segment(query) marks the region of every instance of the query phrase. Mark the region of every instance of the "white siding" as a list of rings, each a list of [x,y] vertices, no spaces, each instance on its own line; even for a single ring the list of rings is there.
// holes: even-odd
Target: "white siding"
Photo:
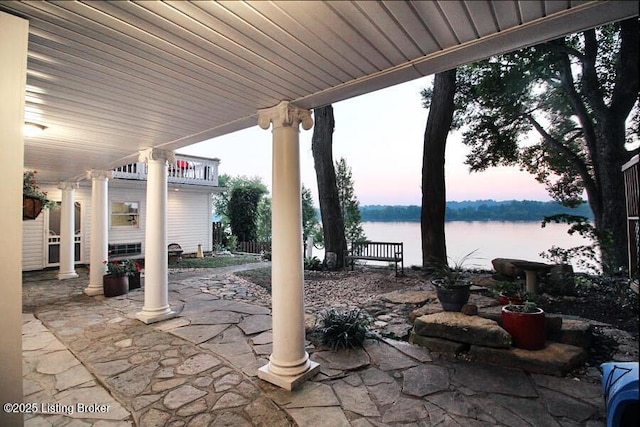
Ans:
[[[22,270],[26,271],[42,269],[46,267],[46,260],[48,225],[48,215],[43,211],[36,220],[29,220],[23,221],[23,254]],[[82,217],[81,228],[81,260],[75,264],[82,264],[88,262],[90,245],[90,212],[91,192],[90,188],[81,187],[75,191],[75,201],[81,204],[81,211]],[[61,191],[54,186],[40,185],[41,190],[47,193],[49,199],[55,201],[61,201]]]
[[[128,188],[115,188],[109,187],[108,193],[109,195],[109,215],[112,211],[110,206],[112,202],[139,202],[139,222],[137,226],[125,227],[112,226],[110,215],[109,218],[109,244],[126,243],[142,243],[142,255],[144,253],[146,202],[146,191],[144,187],[132,189]]]
[[[180,243],[185,253],[195,253],[199,243],[205,252],[212,249],[211,194],[195,192],[168,190],[168,243]],[[145,188],[114,188],[109,186],[109,201],[128,202],[139,201],[139,223],[137,227],[113,227],[109,223],[109,244],[142,242],[142,256],[145,252],[146,194]],[[23,271],[45,269],[46,257],[46,239],[47,227],[45,223],[47,216],[43,213],[35,220],[23,221]],[[81,263],[88,263],[90,258],[91,196],[90,184],[84,183],[75,193],[75,201],[81,203],[82,220]],[[41,189],[46,192],[51,200],[60,201],[62,192],[53,186],[40,185]]]
[[[196,253],[198,244],[202,244],[203,251],[212,251],[211,195],[207,193],[200,193],[184,191],[170,191],[168,199],[168,243],[179,243],[185,253]]]
[[[44,219],[45,215],[43,211],[35,220],[24,220],[22,224],[23,245],[22,248],[22,271],[38,270],[45,267],[44,246]]]

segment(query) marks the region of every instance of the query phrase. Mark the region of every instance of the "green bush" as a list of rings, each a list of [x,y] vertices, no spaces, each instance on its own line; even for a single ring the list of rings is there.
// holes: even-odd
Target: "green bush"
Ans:
[[[304,259],[304,268],[305,270],[316,271],[320,271],[322,268],[322,261],[320,260],[315,256],[312,256],[314,257]]]
[[[354,309],[349,311],[339,311],[335,309],[331,309],[321,313],[316,328],[321,334],[322,343],[330,347],[334,350],[341,349],[360,347],[369,334],[369,327],[371,320],[367,313],[358,309]]]

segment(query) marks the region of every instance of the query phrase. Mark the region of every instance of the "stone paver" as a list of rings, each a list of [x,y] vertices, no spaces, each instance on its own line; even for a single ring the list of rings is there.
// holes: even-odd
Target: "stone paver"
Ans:
[[[81,292],[87,285],[86,271],[79,278],[58,282],[53,271],[24,276],[24,307],[35,314],[23,315],[24,400],[52,405],[49,412],[25,416],[26,426],[54,425],[139,426],[314,426],[486,425],[605,426],[605,414],[598,381],[576,385],[575,380],[474,363],[447,359],[422,347],[388,338],[367,341],[362,349],[335,352],[308,348],[312,359],[321,363],[321,373],[290,393],[257,378],[257,368],[267,363],[272,343],[269,293],[232,273],[248,267],[238,266],[206,271],[170,271],[169,301],[179,316],[153,325],[145,325],[134,318],[143,305],[143,288],[117,298],[87,297]],[[434,297],[431,291],[410,289],[385,295],[379,307],[413,303]],[[375,315],[380,331],[403,330],[408,322],[392,311]],[[79,405],[108,405],[104,413],[96,406],[89,412],[68,414],[66,408]]]

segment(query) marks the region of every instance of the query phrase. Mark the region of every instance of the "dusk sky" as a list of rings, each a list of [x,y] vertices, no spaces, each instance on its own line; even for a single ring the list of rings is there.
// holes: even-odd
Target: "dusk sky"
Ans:
[[[334,104],[335,128],[333,146],[334,162],[343,156],[352,170],[356,195],[361,205],[381,204],[390,205],[421,205],[421,178],[423,138],[428,112],[422,105],[420,91],[429,85],[432,77],[426,77]],[[485,172],[470,174],[464,160],[469,149],[460,142],[460,136],[455,134],[450,134],[447,144],[446,164],[447,200],[452,201],[485,199],[506,200],[550,200],[544,186],[536,182],[532,175],[514,168],[492,168]],[[219,174],[259,176],[271,191],[271,130],[264,130],[257,126],[199,143],[177,151],[182,154],[221,158]],[[318,205],[316,178],[311,149],[312,130],[300,130],[301,182],[313,192],[314,205]]]

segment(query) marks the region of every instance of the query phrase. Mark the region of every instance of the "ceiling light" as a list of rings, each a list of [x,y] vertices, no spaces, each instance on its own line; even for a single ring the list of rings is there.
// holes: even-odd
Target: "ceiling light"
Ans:
[[[30,137],[35,136],[43,132],[46,128],[44,125],[39,124],[31,122],[25,122],[24,127],[24,135]]]

